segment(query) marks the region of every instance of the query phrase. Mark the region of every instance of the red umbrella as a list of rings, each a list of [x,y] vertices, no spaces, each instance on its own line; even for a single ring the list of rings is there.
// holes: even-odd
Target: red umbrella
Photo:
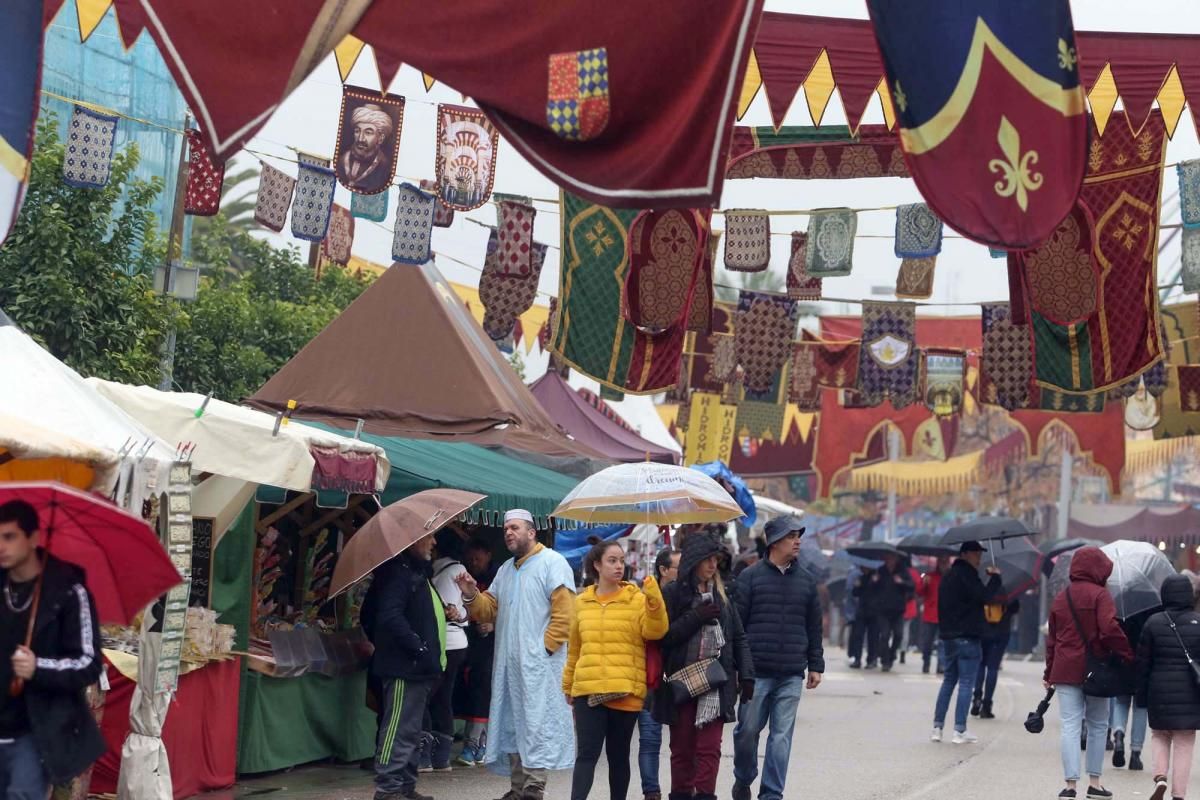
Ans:
[[[42,533],[40,543],[46,551],[85,570],[88,587],[94,598],[100,622],[128,625],[143,608],[182,580],[154,531],[145,521],[117,507],[105,499],[56,482],[0,482],[0,504],[18,499],[29,503],[37,510]]]

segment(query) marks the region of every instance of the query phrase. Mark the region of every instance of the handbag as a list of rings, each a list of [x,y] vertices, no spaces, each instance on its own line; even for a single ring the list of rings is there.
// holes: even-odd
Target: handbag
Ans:
[[[1168,612],[1164,611],[1164,614],[1180,645],[1191,670],[1194,682],[1200,687],[1200,666],[1193,659],[1178,630],[1176,624]]]
[[[1085,646],[1086,670],[1082,691],[1088,696],[1109,698],[1127,694],[1120,659],[1110,655],[1107,659],[1103,659],[1095,654],[1090,640],[1086,637],[1070,594],[1070,588],[1065,590],[1067,600],[1076,628]]]
[[[649,690],[656,690],[661,686],[664,667],[661,650],[658,641],[647,641],[645,645],[645,660],[646,682]]]
[[[722,686],[727,682],[728,676],[716,657],[699,660],[673,673],[667,679],[671,690],[673,701],[678,705]]]

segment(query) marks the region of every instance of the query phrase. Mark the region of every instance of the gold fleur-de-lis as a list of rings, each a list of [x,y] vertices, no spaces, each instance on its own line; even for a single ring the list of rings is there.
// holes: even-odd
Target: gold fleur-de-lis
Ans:
[[[1075,48],[1069,47],[1067,43],[1063,38],[1058,39],[1058,63],[1060,67],[1065,70],[1073,70],[1077,63],[1077,57]]]
[[[1028,192],[1037,190],[1043,185],[1043,177],[1041,173],[1033,172],[1032,168],[1038,161],[1038,153],[1032,150],[1020,153],[1020,134],[1006,116],[1002,116],[997,140],[1006,160],[998,159],[990,160],[988,166],[990,171],[1001,176],[994,186],[996,192],[1001,198],[1014,197],[1022,213],[1028,210]]]
[[[908,105],[907,98],[902,89],[900,82],[896,80],[893,95],[896,105],[902,113],[906,112],[907,106]]]
[[[592,229],[585,234],[586,241],[591,245],[596,256],[602,255],[606,249],[614,244],[614,240],[612,235],[603,222],[598,220],[593,224]]]

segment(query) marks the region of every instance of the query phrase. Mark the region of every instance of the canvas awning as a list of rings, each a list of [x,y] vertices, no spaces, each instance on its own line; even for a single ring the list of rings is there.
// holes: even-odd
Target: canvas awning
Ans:
[[[1074,503],[1071,507],[1067,536],[1092,539],[1108,542],[1124,539],[1164,543],[1170,556],[1171,550],[1200,544],[1200,510],[1190,505],[1150,505],[1094,504]]]
[[[146,386],[132,386],[92,378],[86,383],[165,441],[195,443],[192,459],[194,472],[223,476],[298,491],[333,490],[369,493],[385,489],[390,468],[386,455],[378,446],[293,421],[275,430],[275,416],[219,400],[192,393],[160,391]]]
[[[643,438],[622,422],[614,413],[612,418],[586,400],[555,371],[549,370],[528,388],[550,416],[560,424],[577,441],[584,443],[608,457],[620,462],[635,462],[648,460],[668,464],[678,464],[679,453]]]

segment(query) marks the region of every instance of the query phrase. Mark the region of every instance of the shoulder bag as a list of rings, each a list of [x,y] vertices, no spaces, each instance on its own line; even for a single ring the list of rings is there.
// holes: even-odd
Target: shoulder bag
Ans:
[[[1200,688],[1200,666],[1193,659],[1187,647],[1184,642],[1175,622],[1167,611],[1163,611],[1164,614],[1182,649],[1191,671],[1194,683]]]
[[[1114,697],[1127,694],[1120,660],[1110,654],[1105,660],[1094,654],[1092,643],[1086,636],[1075,607],[1068,587],[1065,593],[1075,626],[1083,642],[1085,650],[1086,666],[1085,678],[1082,688],[1085,695],[1096,697]],[[1099,628],[1099,622],[1097,617],[1097,633]]]

